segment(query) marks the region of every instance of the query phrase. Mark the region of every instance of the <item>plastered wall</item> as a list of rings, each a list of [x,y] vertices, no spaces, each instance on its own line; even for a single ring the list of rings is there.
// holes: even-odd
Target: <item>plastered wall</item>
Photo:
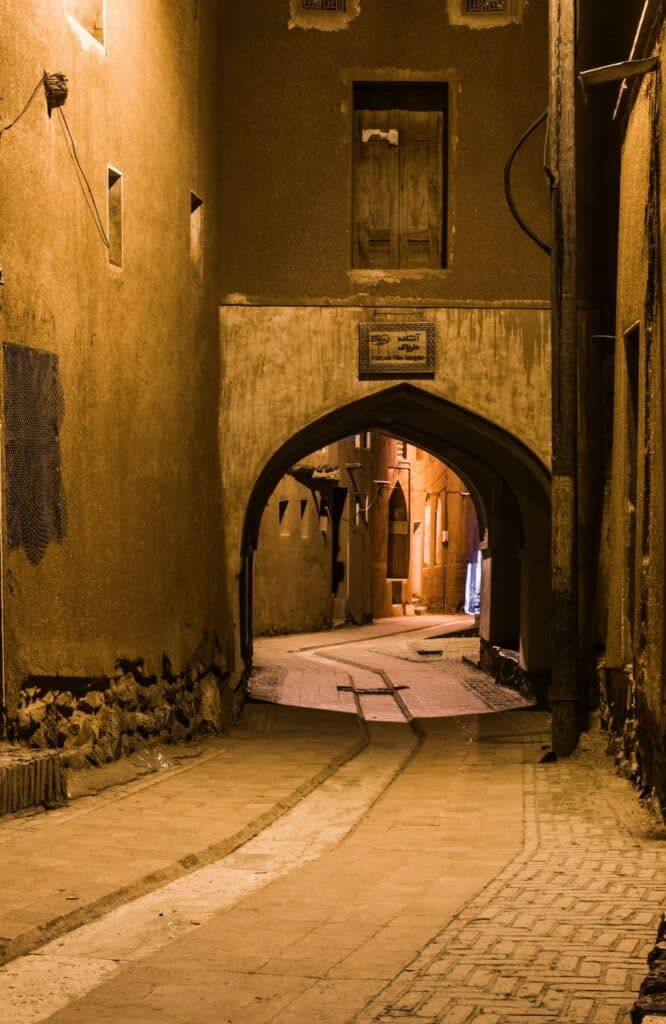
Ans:
[[[227,498],[225,508],[226,580],[230,607],[236,604],[244,516],[257,478],[272,455],[295,434],[319,418],[358,399],[386,389],[392,382],[358,380],[358,322],[368,319],[368,311],[360,308],[226,306],[221,309],[221,345],[223,364],[223,387],[220,411],[221,473]],[[438,340],[438,360],[435,380],[416,382],[425,392],[441,397],[496,423],[532,451],[546,466],[549,461],[550,423],[549,375],[550,371],[549,314],[546,308],[421,309],[424,319],[435,321]]]
[[[663,232],[663,132],[664,88],[661,74],[645,76],[630,108],[623,145],[620,200],[615,398],[609,541],[609,581],[605,687],[601,697],[604,713],[613,737],[614,753],[625,769],[646,792],[655,791],[663,809],[666,804],[666,767],[663,742],[666,720],[664,714],[664,529],[663,404],[664,380],[663,317],[664,272],[662,256]],[[632,409],[627,356],[627,334],[635,339],[637,379],[635,414]],[[636,501],[631,501],[630,477],[634,468]],[[636,444],[629,443],[634,419],[636,424]],[[632,531],[636,538],[632,553]]]
[[[0,152],[1,252],[5,283],[0,293],[1,340],[52,351],[59,356],[65,408],[61,437],[62,471],[68,511],[67,535],[62,544],[51,544],[39,564],[31,564],[22,549],[5,551],[3,599],[7,699],[11,710],[25,675],[95,676],[113,673],[117,658],[145,659],[145,671],[161,673],[164,654],[179,673],[198,650],[202,661],[213,657],[215,635],[224,650],[225,628],[220,571],[223,527],[216,424],[220,371],[218,336],[219,161],[218,80],[220,6],[210,0],[115,0],[106,3],[104,50],[66,18],[63,0],[4,1],[1,6],[0,122],[17,114],[45,69],[67,74],[70,94],[64,110],[105,226],[107,165],[123,171],[123,269],[111,266],[77,182],[57,113],[49,120],[41,93],[18,125],[3,136]],[[190,262],[190,191],[204,199],[204,256],[201,276]]]
[[[549,262],[518,229],[508,210],[503,191],[503,166],[514,144],[547,105],[547,3],[518,4],[521,16],[507,20],[475,16],[467,20],[485,31],[454,22],[445,0],[363,0],[360,9],[349,3],[349,17],[317,14],[319,24],[335,25],[335,32],[290,26],[290,0],[258,0],[250,5],[237,4],[226,13],[224,41],[224,130],[225,150],[222,294],[269,302],[318,298],[357,304],[363,295],[376,302],[396,295],[404,299],[549,299]],[[446,270],[385,272],[352,270],[352,83],[373,80],[447,81],[449,85],[448,181],[446,199],[448,229]],[[548,188],[543,169],[543,129],[530,140],[515,162],[515,199],[528,223],[545,238],[549,230]]]

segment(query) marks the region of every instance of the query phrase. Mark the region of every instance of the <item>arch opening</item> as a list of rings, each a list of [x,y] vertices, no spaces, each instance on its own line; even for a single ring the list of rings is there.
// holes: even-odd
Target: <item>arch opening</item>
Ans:
[[[239,591],[242,656],[247,667],[251,664],[254,627],[254,554],[257,549],[263,512],[282,477],[313,453],[342,440],[369,437],[372,432],[411,445],[445,464],[462,482],[458,489],[474,510],[478,532],[478,575],[464,581],[465,596],[479,588],[481,642],[518,650],[523,668],[539,672],[549,668],[550,544],[549,474],[541,462],[514,437],[472,413],[410,385],[398,385],[338,409],[308,425],[283,443],[268,461],[257,480],[248,503],[243,530]],[[413,559],[418,530],[424,533],[424,517],[411,516],[403,479],[389,481],[394,511],[407,509],[406,518],[393,517],[394,524],[407,523],[408,542],[397,540],[403,527],[390,534],[387,521],[386,546],[393,536],[386,581],[404,580],[405,560]],[[346,499],[332,489],[318,509],[318,527],[338,531]],[[430,504],[429,531],[436,527],[442,538],[446,533],[447,498],[433,493]],[[355,522],[364,515],[363,493],[349,495],[347,517]],[[331,558],[331,591],[342,582],[336,560]],[[403,591],[393,587],[390,597],[403,597]],[[301,521],[299,530],[311,531],[312,525]],[[436,546],[429,561],[436,562]]]

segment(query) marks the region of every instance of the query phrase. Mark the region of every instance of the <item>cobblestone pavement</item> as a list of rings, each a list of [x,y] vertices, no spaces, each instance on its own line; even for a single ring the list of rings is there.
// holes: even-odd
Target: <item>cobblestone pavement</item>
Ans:
[[[464,655],[475,661],[478,657],[479,638],[447,638],[444,634],[469,627],[472,621],[469,616],[427,616],[416,628],[414,616],[382,620],[371,627],[343,629],[335,632],[259,639],[255,643],[255,661],[257,668],[250,681],[251,695],[257,699],[292,706],[308,707],[360,714],[369,721],[403,721],[405,717],[426,718],[485,713],[529,706],[519,693],[497,685],[486,675],[462,660]],[[401,687],[399,705],[391,696],[367,691],[390,685]],[[349,689],[366,692],[358,701]]]
[[[597,764],[583,752],[567,763],[526,766],[523,849],[355,1019],[361,1024],[407,1021],[444,1022],[451,1024],[544,1024],[565,1021],[572,1024],[627,1024],[628,1012],[646,971],[645,963],[666,901],[666,845],[664,832],[637,804],[628,784],[609,775],[607,763]]]

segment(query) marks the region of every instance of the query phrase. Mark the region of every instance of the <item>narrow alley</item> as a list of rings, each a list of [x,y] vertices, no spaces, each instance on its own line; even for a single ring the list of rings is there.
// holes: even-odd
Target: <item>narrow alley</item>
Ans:
[[[665,0],[0,0],[0,1024],[666,1024],[666,308]]]
[[[566,1021],[570,1024],[624,1023],[642,980],[666,892],[664,832],[636,802],[630,784],[614,775],[594,734],[586,735],[576,755],[563,762],[544,759],[550,745],[549,717],[515,692],[499,687],[472,666],[475,637],[449,635],[470,623],[462,616],[426,616],[316,634],[258,640],[251,702],[231,735],[186,748],[167,748],[163,765],[140,758],[72,776],[73,800],[67,808],[5,819],[0,836],[3,861],[17,883],[0,894],[0,923],[6,965],[0,969],[0,1006],[12,1024],[92,1021],[255,1024],[423,1021],[471,1024]]]

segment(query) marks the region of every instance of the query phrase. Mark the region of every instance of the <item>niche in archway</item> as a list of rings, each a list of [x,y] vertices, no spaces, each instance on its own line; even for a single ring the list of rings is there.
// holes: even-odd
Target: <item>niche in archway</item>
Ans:
[[[388,579],[399,580],[407,580],[409,575],[409,514],[406,499],[401,485],[398,481],[393,488],[389,499],[388,516],[388,543],[386,575]]]

